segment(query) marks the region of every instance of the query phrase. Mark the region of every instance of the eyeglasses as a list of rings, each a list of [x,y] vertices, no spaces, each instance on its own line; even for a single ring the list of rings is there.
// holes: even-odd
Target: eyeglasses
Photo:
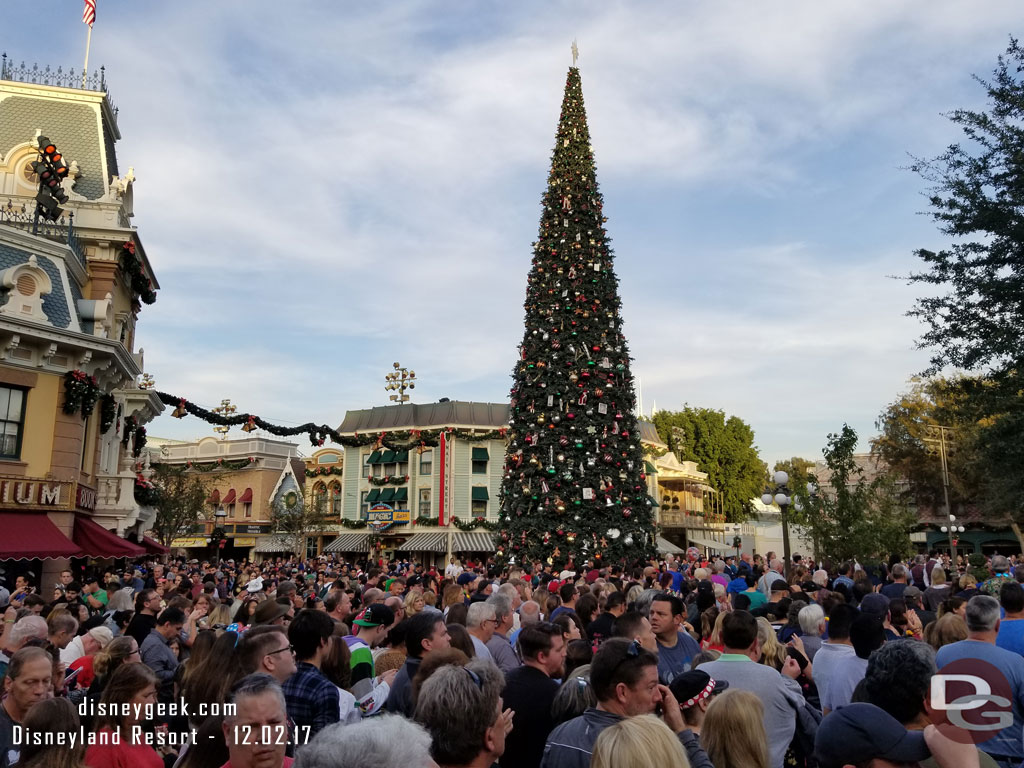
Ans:
[[[477,687],[478,689],[483,690],[483,682],[477,673],[467,667],[463,667]]]
[[[640,654],[642,647],[638,640],[634,639],[629,646],[625,655],[617,662],[613,668],[613,674],[626,660],[633,658],[637,658]]]
[[[274,651],[270,652],[265,655],[274,655],[285,652],[291,652],[292,654],[296,653],[293,645],[289,645]]]

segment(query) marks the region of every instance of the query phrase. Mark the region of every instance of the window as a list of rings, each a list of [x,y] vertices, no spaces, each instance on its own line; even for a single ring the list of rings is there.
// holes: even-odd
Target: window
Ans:
[[[488,449],[481,447],[472,447],[472,474],[487,474],[487,467],[489,459]]]
[[[244,502],[243,504],[244,518],[252,518],[252,504],[249,502]]]
[[[489,498],[488,488],[480,486],[474,486],[471,490],[471,512],[474,517],[486,517]]]
[[[0,387],[0,459],[18,459],[22,454],[22,433],[25,428],[25,410],[26,390],[13,387]]]
[[[408,475],[408,462],[400,462],[397,466],[397,473],[396,473],[398,477],[404,477]]]
[[[431,516],[431,489],[427,488],[421,488],[419,491],[419,495],[418,514],[421,516]]]
[[[487,474],[487,461],[472,460],[472,474]]]
[[[397,464],[393,463],[388,464],[384,465],[384,475],[387,476],[392,477],[396,476],[397,468]]]
[[[362,460],[362,477],[367,478],[371,476],[372,468],[372,464],[370,463],[370,459],[372,454],[368,453],[363,455]]]
[[[420,464],[419,475],[432,475],[432,463],[433,449],[425,449],[420,455]]]
[[[485,500],[473,500],[471,509],[473,517],[484,517],[487,513],[487,506],[488,502]]]
[[[314,486],[313,493],[313,499],[314,503],[319,510],[326,510],[327,492],[326,486],[322,483],[318,483]]]
[[[359,519],[366,519],[368,515],[369,508],[369,504],[367,500],[368,491],[361,491],[360,496],[360,512]]]
[[[384,465],[380,463],[374,463],[372,473],[374,478],[379,478],[383,476],[383,469]]]
[[[341,517],[341,486],[337,483],[332,483],[330,487],[330,511],[332,516]]]
[[[236,504],[232,503],[227,506],[227,517],[234,518],[236,513]]]
[[[317,457],[317,464],[330,464],[337,463],[341,458],[336,454],[330,453],[325,453]]]

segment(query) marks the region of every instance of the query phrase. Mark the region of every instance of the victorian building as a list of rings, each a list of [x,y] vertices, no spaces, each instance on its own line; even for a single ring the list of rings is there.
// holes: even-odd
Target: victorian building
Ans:
[[[31,568],[48,584],[69,558],[135,556],[160,548],[140,539],[151,511],[136,503],[137,457],[146,439],[144,426],[164,408],[155,394],[138,386],[144,363],[136,326],[144,305],[155,300],[158,286],[137,229],[132,225],[133,171],[123,171],[117,157],[118,120],[102,77],[74,77],[12,65],[5,56],[0,63],[0,532],[0,558],[8,572]],[[39,181],[32,164],[40,159],[40,135],[55,144],[71,171],[61,184],[68,198],[56,222],[34,221]]]

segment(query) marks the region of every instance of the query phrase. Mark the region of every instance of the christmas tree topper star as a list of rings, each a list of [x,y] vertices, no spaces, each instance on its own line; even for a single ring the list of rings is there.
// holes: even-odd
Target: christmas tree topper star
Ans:
[[[577,61],[579,56],[579,52],[576,40],[574,38],[571,48],[574,69],[577,65]]]

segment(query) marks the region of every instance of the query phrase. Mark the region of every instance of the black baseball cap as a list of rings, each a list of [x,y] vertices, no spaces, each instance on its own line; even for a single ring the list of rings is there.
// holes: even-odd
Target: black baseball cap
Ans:
[[[394,622],[394,611],[388,606],[381,603],[375,603],[365,608],[353,621],[354,625],[366,627],[389,626]]]
[[[852,703],[837,708],[820,722],[815,739],[815,755],[821,768],[838,768],[850,764],[863,764],[875,759],[880,758],[899,763],[916,763],[932,756],[924,740],[923,732],[908,731],[893,717],[877,706],[866,703]]]
[[[679,675],[673,679],[669,686],[681,709],[686,709],[691,707],[701,700],[720,693],[729,687],[729,683],[723,680],[717,681],[704,671],[699,669],[688,671]]]

